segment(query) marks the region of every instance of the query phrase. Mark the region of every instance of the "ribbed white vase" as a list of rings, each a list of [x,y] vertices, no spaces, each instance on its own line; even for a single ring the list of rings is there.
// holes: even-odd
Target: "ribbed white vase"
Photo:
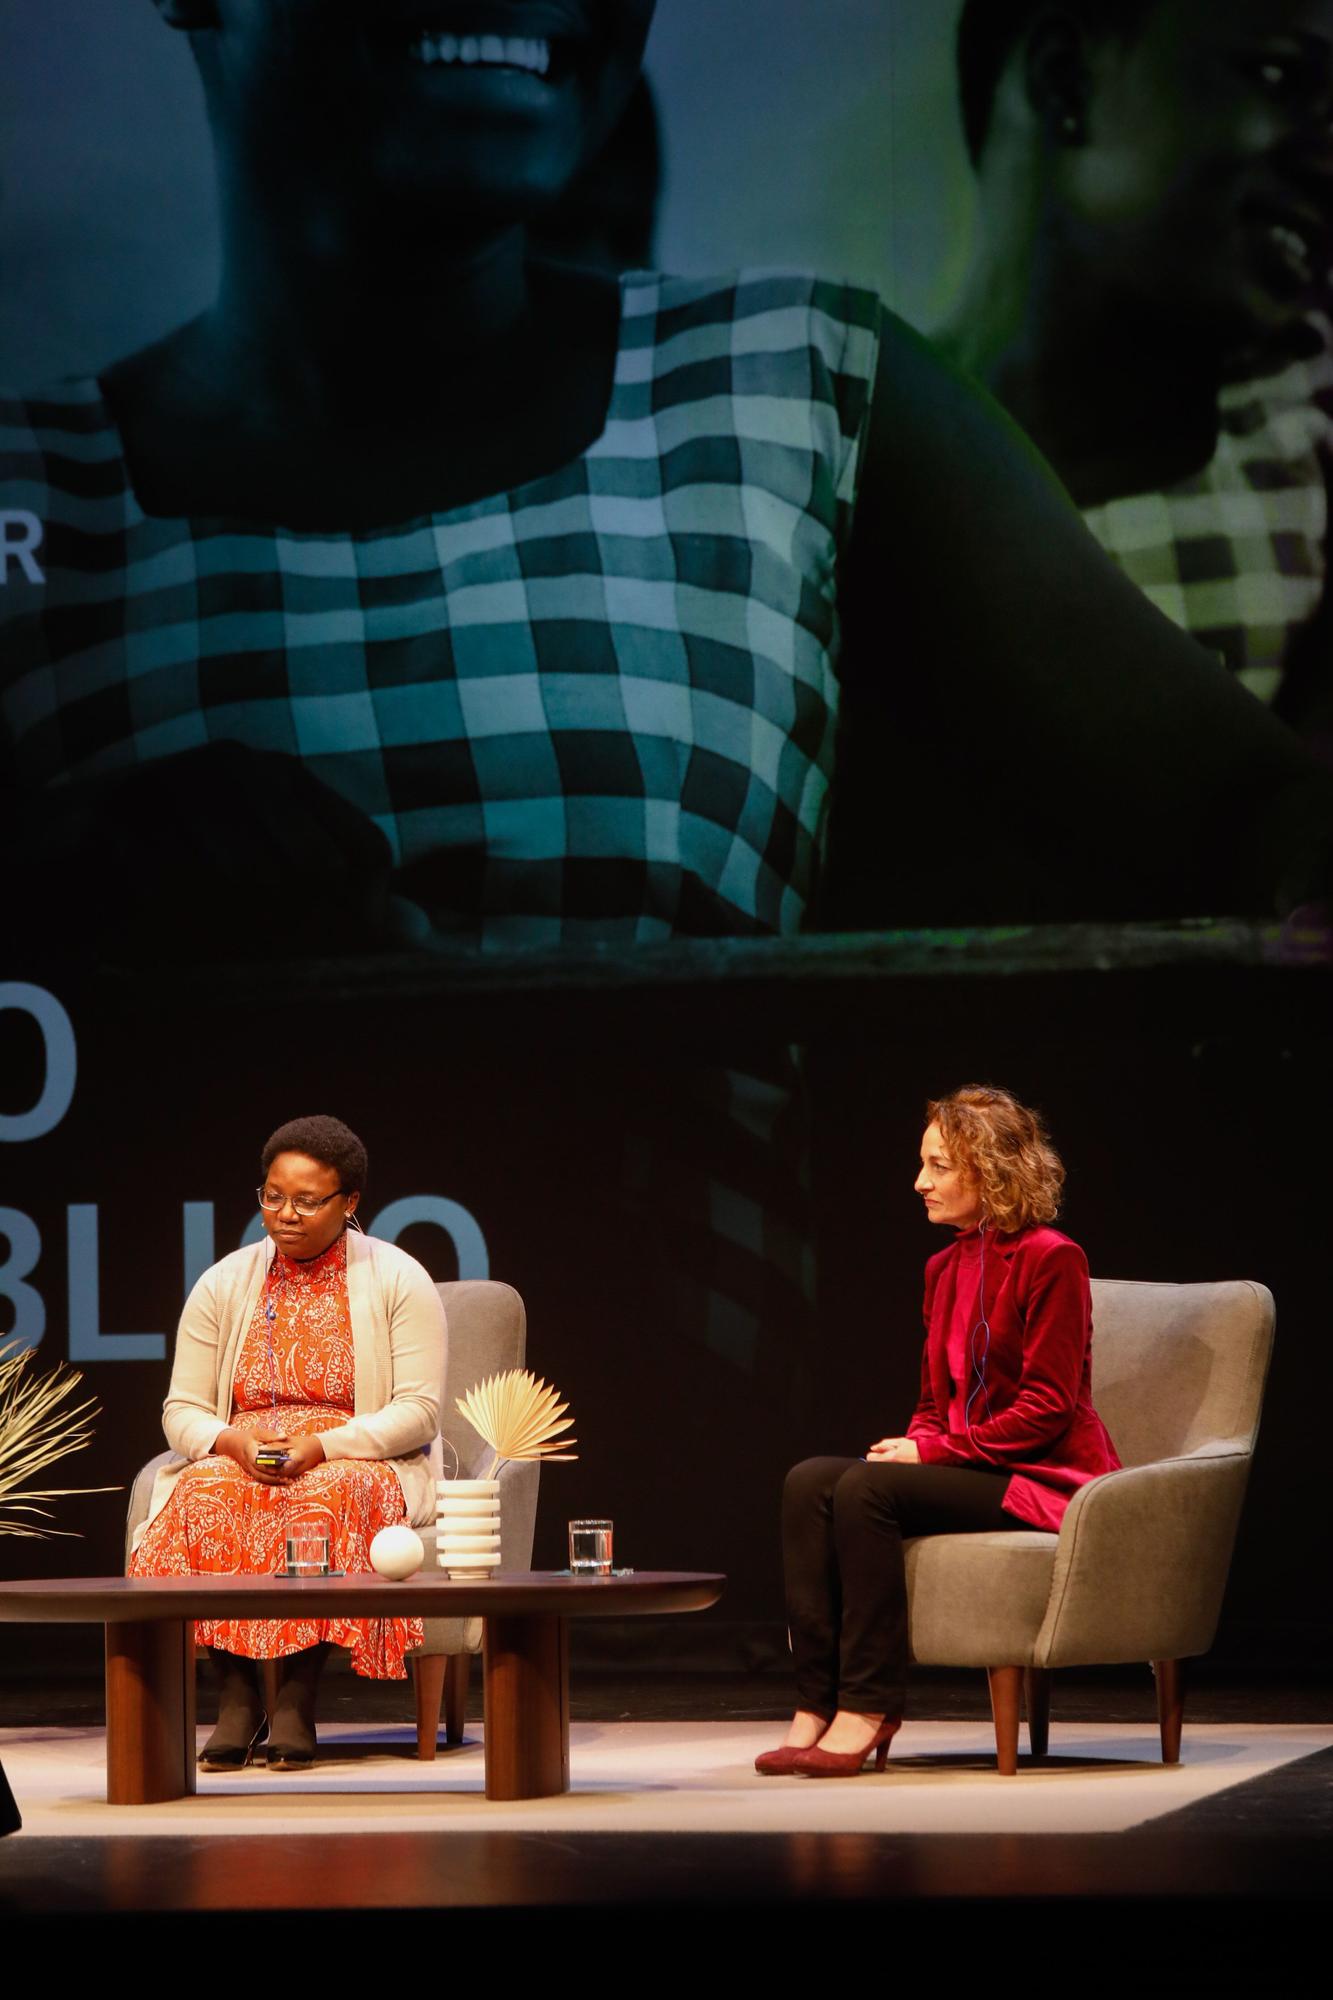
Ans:
[[[437,1481],[437,1547],[439,1567],[456,1580],[483,1577],[500,1566],[500,1510],[498,1478],[469,1480],[449,1479]]]

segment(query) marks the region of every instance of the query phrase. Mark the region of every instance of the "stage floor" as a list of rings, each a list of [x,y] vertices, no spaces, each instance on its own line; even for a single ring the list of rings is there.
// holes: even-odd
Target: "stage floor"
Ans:
[[[97,1839],[173,1834],[203,1837],[435,1832],[639,1834],[1098,1834],[1126,1832],[1258,1781],[1333,1748],[1333,1729],[1325,1725],[1202,1724],[1189,1727],[1182,1764],[1163,1767],[1154,1733],[1133,1724],[1066,1724],[1052,1730],[1052,1755],[1037,1762],[1024,1758],[1014,1779],[996,1775],[989,1727],[973,1722],[909,1721],[895,1741],[886,1773],[844,1782],[760,1778],[752,1760],[780,1734],[769,1722],[575,1722],[571,1734],[571,1792],[563,1797],[512,1803],[488,1802],[483,1795],[482,1728],[471,1723],[464,1744],[425,1764],[416,1759],[413,1733],[404,1726],[323,1724],[319,1763],[309,1775],[270,1774],[262,1763],[236,1775],[200,1774],[197,1796],[160,1805],[110,1807],[104,1800],[104,1733],[96,1727],[0,1730],[0,1754],[30,1838]]]
[[[478,1688],[464,1746],[419,1764],[402,1685],[373,1686],[331,1673],[321,1706],[321,1759],[310,1776],[202,1775],[197,1797],[158,1807],[106,1807],[99,1686],[91,1674],[47,1675],[14,1661],[0,1694],[0,1751],[25,1827],[0,1843],[0,1909],[8,1936],[97,1967],[126,1940],[231,1953],[242,1914],[247,1944],[281,1962],[315,1938],[349,1967],[380,1933],[366,1916],[393,1913],[397,1945],[431,1953],[448,1937],[488,1951],[579,1952],[593,1915],[600,1948],[633,1954],[694,1978],[702,1939],[726,1933],[752,1970],[786,1978],[827,1925],[884,1923],[920,1972],[920,1949],[992,1953],[997,1915],[1039,1928],[1045,1951],[1088,1951],[1191,1979],[1248,1976],[1279,1987],[1325,1930],[1333,1807],[1333,1714],[1326,1685],[1215,1677],[1190,1693],[1181,1766],[1160,1765],[1148,1674],[1061,1677],[1052,1714],[1051,1757],[1003,1780],[994,1772],[984,1676],[920,1676],[918,1711],[895,1742],[886,1774],[833,1783],[759,1779],[751,1759],[780,1738],[786,1684],[760,1677],[576,1676],[570,1795],[509,1806],[484,1800]]]

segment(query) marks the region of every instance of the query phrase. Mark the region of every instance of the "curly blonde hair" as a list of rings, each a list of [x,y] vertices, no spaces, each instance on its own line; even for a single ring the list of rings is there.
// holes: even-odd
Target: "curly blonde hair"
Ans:
[[[1065,1171],[1039,1113],[1021,1104],[1011,1093],[993,1086],[967,1085],[926,1106],[926,1123],[936,1123],[952,1160],[980,1190],[986,1218],[996,1230],[1008,1234],[1036,1224],[1049,1223],[1058,1215]]]

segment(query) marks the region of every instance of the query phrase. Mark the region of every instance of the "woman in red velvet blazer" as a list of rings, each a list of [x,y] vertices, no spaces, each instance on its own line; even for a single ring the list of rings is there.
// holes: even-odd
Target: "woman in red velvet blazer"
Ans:
[[[927,1262],[924,1309],[926,1334],[920,1399],[904,1436],[879,1439],[862,1459],[820,1458],[805,1461],[788,1475],[783,1504],[784,1568],[799,1705],[785,1744],[756,1760],[763,1774],[855,1775],[873,1748],[880,1770],[903,1712],[908,1639],[902,1541],[908,1536],[1003,1529],[1057,1529],[1072,1492],[1120,1463],[1091,1399],[1091,1307],[1087,1260],[1078,1245],[1052,1227],[1065,1174],[1038,1115],[1002,1090],[971,1085],[929,1105],[916,1188],[933,1223],[953,1228],[954,1240]]]

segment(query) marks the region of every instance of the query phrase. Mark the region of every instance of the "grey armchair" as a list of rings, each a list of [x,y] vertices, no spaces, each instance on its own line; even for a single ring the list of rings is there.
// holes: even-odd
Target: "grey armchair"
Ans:
[[[906,1543],[911,1649],[919,1665],[978,1666],[988,1671],[1000,1773],[1016,1772],[1020,1700],[1025,1694],[1031,1753],[1046,1754],[1051,1676],[1060,1667],[1148,1660],[1154,1668],[1163,1762],[1178,1762],[1183,1716],[1183,1661],[1206,1652],[1214,1638],[1257,1431],[1276,1318],[1270,1292],[1250,1281],[1181,1285],[1102,1280],[1093,1282],[1094,1398],[1123,1461],[1123,1469],[1089,1482],[1071,1501],[1058,1535],[1024,1531],[923,1537]]]
[[[438,1284],[448,1323],[447,1359],[441,1406],[444,1469],[452,1472],[454,1452],[459,1458],[459,1477],[483,1474],[489,1452],[456,1409],[457,1399],[486,1375],[525,1364],[526,1318],[522,1298],[511,1286],[491,1280],[465,1280]],[[436,1753],[442,1704],[448,1743],[462,1740],[471,1657],[481,1646],[481,1619],[427,1619],[422,1647],[412,1653],[419,1758],[432,1760]],[[530,1569],[537,1497],[539,1465],[506,1463],[500,1471],[502,1569]],[[150,1460],[138,1473],[131,1490],[126,1521],[126,1562],[136,1528],[147,1516],[156,1471],[176,1456],[167,1451]],[[270,1706],[276,1691],[276,1663],[264,1664]],[[435,1542],[426,1540],[426,1568],[436,1566]]]
[[[454,1473],[454,1454],[458,1460],[456,1477],[484,1477],[491,1453],[457,1410],[457,1402],[479,1379],[525,1364],[526,1309],[514,1288],[491,1280],[467,1280],[437,1285],[447,1316],[449,1334],[441,1422],[446,1473]],[[481,1619],[427,1619],[422,1648],[408,1656],[413,1662],[419,1759],[434,1758],[443,1703],[447,1744],[462,1740],[471,1658],[481,1648]],[[506,1571],[530,1569],[540,1468],[537,1463],[505,1463],[500,1470],[501,1568]],[[427,1540],[426,1568],[437,1566],[436,1544]]]

